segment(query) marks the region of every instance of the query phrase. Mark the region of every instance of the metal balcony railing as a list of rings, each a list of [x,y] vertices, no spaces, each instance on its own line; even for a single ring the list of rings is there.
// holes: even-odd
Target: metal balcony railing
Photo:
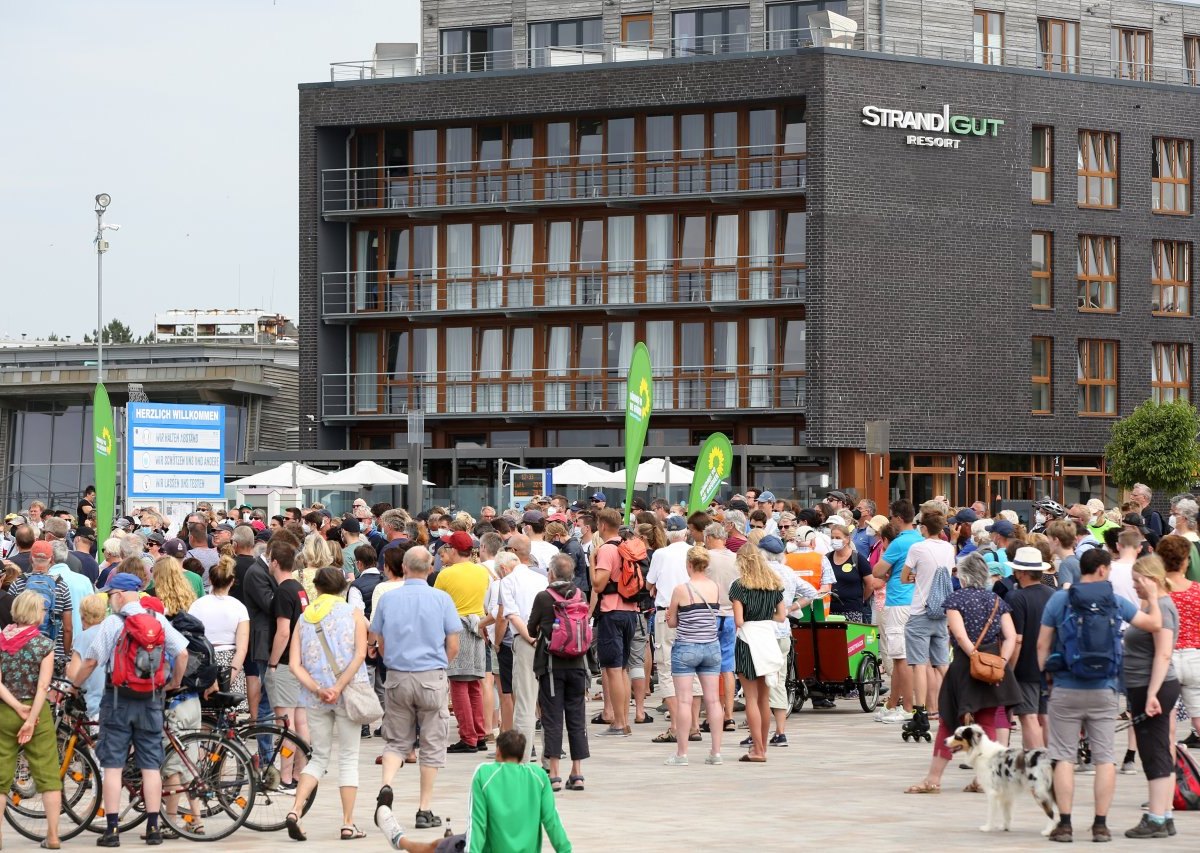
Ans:
[[[806,274],[802,256],[777,256],[684,258],[555,264],[551,263],[481,266],[455,271],[447,268],[392,271],[382,270],[331,272],[322,275],[322,317],[327,320],[366,315],[418,316],[452,310],[509,314],[533,313],[574,307],[613,310],[622,308],[727,306],[743,302],[803,303],[806,293]]]
[[[972,39],[951,40],[888,35],[860,30],[852,36],[825,30],[800,29],[792,30],[675,37],[670,39],[635,43],[620,42],[572,47],[543,47],[520,51],[477,52],[396,60],[385,59],[330,63],[332,82],[441,74],[476,73],[530,67],[585,65],[636,60],[675,59],[701,56],[751,54],[765,51],[798,49],[818,45],[857,49],[875,53],[1044,70],[1075,75],[1135,80],[1176,85],[1200,85],[1200,70],[1182,62],[1177,65],[1149,64],[1119,59],[1013,48],[1002,45],[976,45]],[[1036,29],[1030,39],[1037,40]]]
[[[806,155],[800,143],[628,152],[616,152],[404,165],[325,169],[322,173],[322,210],[325,215],[376,213],[391,215],[408,212],[426,213],[437,209],[542,207],[583,202],[644,199],[660,201],[678,197],[748,195],[802,192],[806,187]]]
[[[560,369],[505,370],[483,368],[394,374],[368,373],[323,374],[320,390],[323,420],[394,419],[420,409],[427,417],[515,417],[557,414],[622,416],[628,389],[622,371]],[[711,414],[752,410],[801,413],[805,408],[806,380],[802,364],[761,364],[674,368],[653,380],[653,404],[655,413]]]

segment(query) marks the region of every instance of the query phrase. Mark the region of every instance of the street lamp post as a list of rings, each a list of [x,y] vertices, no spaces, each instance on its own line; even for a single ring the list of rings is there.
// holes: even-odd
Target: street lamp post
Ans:
[[[409,505],[409,509],[414,515],[421,511],[423,499],[423,455],[424,433],[424,412],[419,409],[411,409],[407,415],[408,467],[408,485],[406,497]]]
[[[120,230],[118,225],[105,225],[103,219],[105,211],[111,202],[111,196],[105,192],[95,196],[95,211],[97,219],[96,234],[94,240],[97,258],[97,332],[96,337],[98,382],[103,382],[103,346],[102,342],[103,320],[103,295],[102,262],[103,254],[108,250],[108,243],[104,238],[104,230]]]

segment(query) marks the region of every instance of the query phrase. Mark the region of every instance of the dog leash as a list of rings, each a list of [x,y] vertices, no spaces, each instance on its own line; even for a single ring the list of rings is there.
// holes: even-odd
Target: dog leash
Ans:
[[[1135,716],[1131,719],[1118,723],[1115,728],[1115,731],[1119,732],[1142,723],[1150,719],[1150,715],[1143,713]]]

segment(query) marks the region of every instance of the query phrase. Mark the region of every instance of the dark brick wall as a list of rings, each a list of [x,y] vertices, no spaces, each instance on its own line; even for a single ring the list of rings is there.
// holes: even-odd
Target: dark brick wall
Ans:
[[[344,226],[319,223],[319,168],[344,165],[345,128],[357,125],[487,119],[530,114],[595,113],[806,97],[809,126],[808,251],[808,441],[811,446],[862,446],[865,419],[890,419],[892,447],[902,449],[1097,453],[1103,448],[1113,420],[1078,417],[1074,351],[1079,337],[1120,340],[1120,412],[1125,415],[1149,394],[1150,342],[1194,340],[1195,320],[1151,318],[1149,274],[1152,238],[1196,239],[1195,217],[1156,217],[1149,210],[1151,138],[1156,135],[1200,138],[1196,93],[1188,90],[811,50],[802,53],[641,63],[300,87],[301,447],[333,447],[342,440],[342,430],[310,430],[307,415],[318,416],[318,373],[344,369],[345,332],[318,322],[318,271],[345,268]],[[965,138],[958,151],[905,146],[906,130],[862,127],[862,105],[936,112],[946,102],[957,113],[1005,120],[996,138]],[[1080,210],[1075,205],[1075,150],[1078,129],[1114,130],[1121,134],[1121,209],[1117,212]],[[1114,316],[1083,315],[1076,310],[1076,236],[1082,232],[1120,237],[1120,312]],[[1040,208],[1029,201],[1030,126],[1035,123],[1055,127],[1055,204]],[[1036,312],[1029,307],[1029,239],[1034,229],[1054,231],[1054,309]],[[1036,334],[1054,337],[1054,415],[1030,416],[1030,337]]]

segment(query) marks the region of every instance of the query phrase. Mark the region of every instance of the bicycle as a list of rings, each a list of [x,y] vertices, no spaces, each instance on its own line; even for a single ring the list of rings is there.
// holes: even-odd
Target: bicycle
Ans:
[[[247,828],[261,832],[273,832],[286,828],[286,815],[293,810],[294,788],[283,787],[282,774],[284,762],[293,761],[293,786],[300,770],[312,756],[312,747],[290,729],[288,719],[271,716],[259,721],[252,717],[243,723],[238,720],[237,708],[246,697],[239,694],[219,692],[204,699],[202,723],[208,730],[242,745],[249,754],[259,782],[255,810],[244,823]],[[309,811],[317,794],[315,788],[303,805],[301,817]]]

